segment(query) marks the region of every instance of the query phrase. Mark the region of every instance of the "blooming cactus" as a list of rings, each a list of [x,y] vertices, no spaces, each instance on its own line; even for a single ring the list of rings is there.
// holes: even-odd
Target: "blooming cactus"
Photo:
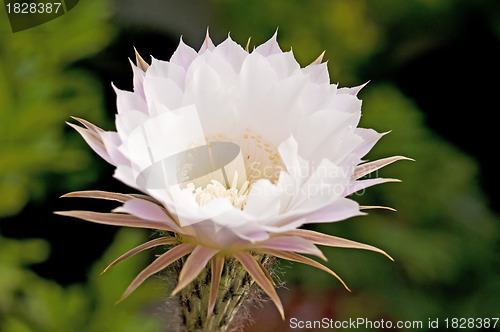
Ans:
[[[132,63],[134,92],[115,89],[117,97],[116,131],[105,131],[82,119],[77,119],[85,128],[71,124],[98,155],[116,167],[114,177],[144,194],[122,194],[99,191],[85,191],[66,194],[65,197],[88,197],[114,200],[123,204],[110,213],[83,211],[66,211],[57,213],[99,223],[161,230],[165,234],[131,250],[112,263],[109,267],[143,250],[162,245],[170,245],[169,249],[142,271],[130,285],[121,298],[127,296],[149,277],[185,256],[173,294],[178,293],[197,277],[206,266],[210,265],[211,283],[206,312],[208,319],[213,313],[224,264],[230,259],[239,263],[274,303],[284,318],[284,311],[269,274],[256,257],[271,256],[311,265],[331,274],[343,282],[333,271],[303,254],[314,255],[327,260],[317,245],[366,249],[388,255],[383,251],[372,246],[300,228],[304,224],[334,222],[362,214],[364,207],[346,196],[367,187],[394,180],[383,178],[360,179],[366,175],[395,161],[408,158],[397,156],[365,163],[362,159],[383,135],[371,129],[357,128],[361,113],[361,102],[356,95],[362,87],[340,88],[330,82],[326,64],[321,56],[309,66],[301,68],[291,52],[282,52],[276,40],[276,35],[250,52],[228,38],[215,47],[208,35],[198,52],[181,42],[169,61],[153,59],[150,66],[137,54],[136,64]]]

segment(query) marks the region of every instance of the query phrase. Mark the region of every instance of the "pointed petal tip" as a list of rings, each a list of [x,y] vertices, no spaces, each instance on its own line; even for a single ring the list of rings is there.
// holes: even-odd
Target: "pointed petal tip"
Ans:
[[[251,37],[249,37],[247,43],[245,47],[245,50],[248,54],[249,52],[249,48],[251,40]]]
[[[178,287],[180,285],[177,285],[176,288],[175,287],[171,294],[172,297],[176,295],[182,288]]]
[[[384,206],[359,206],[360,210],[371,209],[382,209],[389,210],[394,212],[398,212],[397,211],[395,208]]]
[[[142,70],[144,72],[146,72],[149,66],[149,65],[140,55],[134,45],[134,49],[136,60],[136,66]],[[131,62],[132,64],[132,61]]]
[[[326,51],[325,49],[316,60],[311,63],[312,64],[321,64],[322,61]]]

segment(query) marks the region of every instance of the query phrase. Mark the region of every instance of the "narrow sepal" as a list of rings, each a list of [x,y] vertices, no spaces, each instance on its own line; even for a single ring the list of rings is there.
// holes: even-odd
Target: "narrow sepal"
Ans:
[[[322,61],[326,51],[323,51],[317,59],[313,62],[310,64],[321,64]]]
[[[392,163],[401,160],[406,160],[415,161],[412,159],[407,157],[401,156],[394,156],[392,157],[385,158],[370,162],[365,163],[357,166],[352,176],[352,179],[355,180],[360,178],[375,171]]]
[[[137,67],[141,69],[144,72],[146,72],[149,67],[149,64],[142,58],[134,46],[134,50],[136,59],[136,63]]]
[[[141,219],[131,215],[126,214],[110,213],[104,213],[89,211],[82,211],[75,210],[71,211],[59,211],[53,212],[59,215],[73,217],[97,223],[118,226],[122,226],[140,228],[158,229],[170,231],[173,231],[171,227],[168,226],[161,222],[147,220]]]
[[[103,142],[101,137],[98,134],[98,133],[92,130],[78,126],[72,123],[68,122],[65,122],[74,129],[86,140],[88,144],[92,146],[92,144],[93,144],[104,151],[106,150]]]
[[[183,243],[171,249],[159,257],[152,263],[138,274],[138,275],[132,282],[124,293],[117,302],[117,303],[123,300],[147,279],[147,278],[165,268],[182,257],[191,252],[192,252],[195,246],[189,243]]]
[[[309,265],[317,268],[327,272],[339,280],[342,284],[349,292],[351,291],[345,283],[337,274],[327,267],[318,262],[314,260],[296,253],[287,251],[269,249],[260,250],[264,253],[278,257],[284,259],[301,263]]]
[[[321,251],[310,241],[298,236],[277,236],[261,242],[252,246],[255,248],[265,248],[297,252],[305,254],[315,255],[326,261],[327,259]]]
[[[118,193],[94,190],[90,190],[88,191],[80,191],[72,192],[62,195],[61,198],[75,197],[76,198],[88,198],[101,199],[117,201],[123,203],[135,197],[131,195]]]
[[[204,269],[208,262],[219,250],[211,248],[198,245],[193,251],[184,264],[179,276],[178,282],[176,287],[172,292],[172,296],[176,294],[199,275],[200,272]]]
[[[215,255],[211,261],[211,281],[209,299],[206,322],[208,322],[212,314],[214,309],[222,273],[224,264],[224,257],[221,255]]]
[[[249,37],[247,43],[245,47],[245,51],[248,52],[249,52],[250,43],[251,41],[251,37]]]
[[[76,117],[72,116],[71,118],[79,122],[83,125],[88,129],[97,133],[101,132],[105,131],[104,130],[97,126],[93,124],[86,120]]]
[[[272,283],[271,283],[259,264],[255,260],[251,255],[245,252],[239,252],[234,254],[234,257],[237,258],[250,275],[257,283],[266,293],[271,299],[277,308],[283,320],[285,319],[284,310],[281,302]]]
[[[384,251],[380,249],[373,246],[342,238],[333,236],[326,234],[309,230],[300,229],[296,229],[285,233],[289,235],[299,236],[316,244],[334,247],[352,248],[368,250],[373,251],[380,253],[384,255],[393,261],[395,260]]]
[[[117,264],[126,259],[140,252],[157,246],[176,243],[178,241],[175,237],[165,236],[166,237],[161,237],[147,242],[140,245],[134,248],[121,256],[106,267],[101,273],[101,275]]]
[[[163,204],[161,202],[150,196],[142,194],[131,194],[129,195],[133,197],[149,201],[158,205],[161,207],[163,207]]]
[[[384,209],[392,211],[398,211],[395,209],[390,207],[382,206],[360,206],[359,208],[360,210],[371,209]]]

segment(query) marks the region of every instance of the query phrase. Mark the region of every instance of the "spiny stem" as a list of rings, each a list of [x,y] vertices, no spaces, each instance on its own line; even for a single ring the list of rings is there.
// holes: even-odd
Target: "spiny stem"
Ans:
[[[245,323],[244,304],[255,300],[255,292],[253,291],[254,281],[239,262],[233,258],[226,258],[213,313],[209,321],[206,321],[210,289],[211,269],[209,265],[203,269],[199,276],[179,293],[179,303],[181,307],[181,312],[183,327],[183,331],[230,331],[236,329],[240,325]],[[273,264],[275,260],[263,255],[257,255],[253,256],[268,270]]]

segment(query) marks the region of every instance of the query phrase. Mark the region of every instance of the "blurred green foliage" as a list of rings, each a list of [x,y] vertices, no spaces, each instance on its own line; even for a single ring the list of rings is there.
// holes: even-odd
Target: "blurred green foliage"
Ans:
[[[91,153],[75,135],[64,135],[64,121],[70,120],[70,116],[81,116],[102,124],[104,121],[102,107],[102,85],[84,72],[71,68],[71,64],[78,60],[92,55],[101,50],[113,38],[113,28],[106,20],[109,10],[105,1],[85,1],[78,9],[70,12],[59,18],[35,28],[13,34],[9,30],[7,19],[2,22],[0,37],[0,194],[0,216],[15,215],[30,199],[43,197],[49,189],[56,187],[62,192],[95,178],[95,173],[85,172],[92,164]],[[0,16],[6,15],[4,6],[0,6]],[[50,174],[56,176],[56,181],[49,179]]]
[[[141,291],[133,294],[127,300],[115,305],[114,304],[127,286],[134,278],[149,258],[143,255],[131,258],[126,264],[119,264],[101,277],[99,274],[105,267],[102,262],[97,263],[90,272],[88,284],[64,287],[54,282],[39,277],[28,269],[29,264],[38,263],[46,259],[48,252],[48,246],[44,240],[11,240],[0,237],[0,309],[0,331],[19,332],[57,332],[80,331],[96,332],[111,331],[138,332],[158,332],[161,328],[158,312],[154,308],[149,310],[147,306],[160,299],[164,290],[160,283],[152,281],[141,287]],[[103,257],[103,261],[110,262],[123,253],[145,240],[145,233],[124,229],[118,233],[115,240]],[[64,273],[64,266],[57,273]]]

